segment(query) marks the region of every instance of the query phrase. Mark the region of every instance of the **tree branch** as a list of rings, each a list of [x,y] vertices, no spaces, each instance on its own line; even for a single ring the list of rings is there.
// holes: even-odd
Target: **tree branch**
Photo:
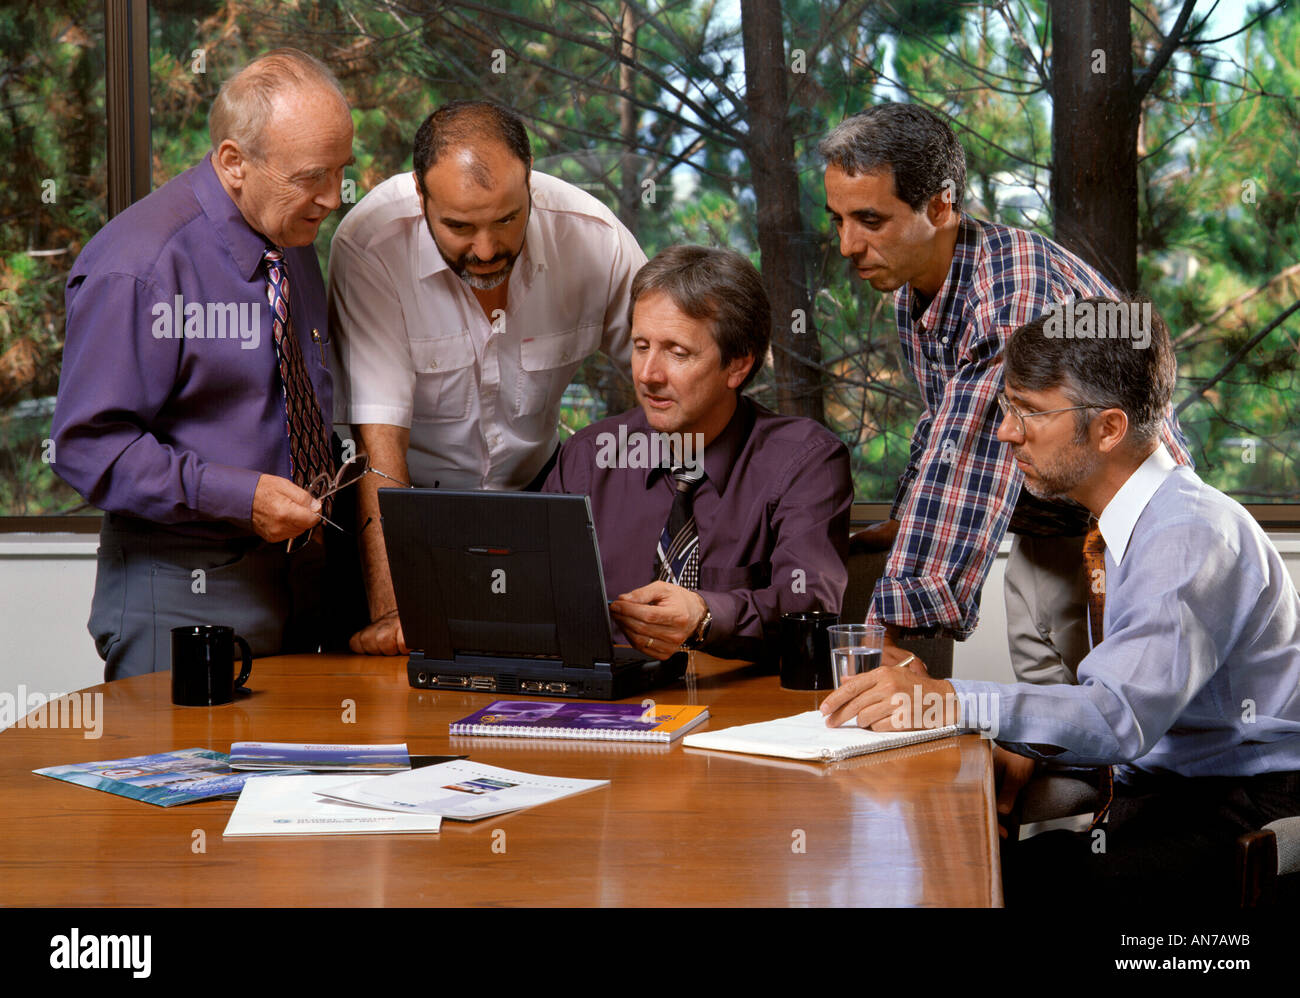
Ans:
[[[1181,44],[1181,37],[1197,0],[1184,0],[1183,7],[1170,33],[1163,38],[1161,47],[1151,62],[1134,82],[1132,111],[1136,113],[1146,95],[1154,84],[1155,80]]]

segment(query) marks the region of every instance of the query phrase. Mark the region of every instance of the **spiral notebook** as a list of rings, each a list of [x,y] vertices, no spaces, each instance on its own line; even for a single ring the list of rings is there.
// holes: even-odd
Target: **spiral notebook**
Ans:
[[[689,735],[683,741],[684,746],[803,760],[836,761],[958,734],[957,726],[901,732],[880,732],[858,729],[855,722],[836,728],[826,728],[824,715],[818,709],[789,717]]]
[[[668,743],[708,718],[708,707],[655,704],[651,701],[638,704],[614,704],[500,700],[450,725],[450,735],[630,741]]]

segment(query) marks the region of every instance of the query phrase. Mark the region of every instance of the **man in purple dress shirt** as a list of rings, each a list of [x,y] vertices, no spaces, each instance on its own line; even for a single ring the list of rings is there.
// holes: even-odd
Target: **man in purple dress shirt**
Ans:
[[[740,393],[761,369],[770,341],[770,307],[757,270],[742,256],[728,250],[679,245],[663,251],[637,273],[630,296],[633,378],[640,408],[589,426],[566,442],[543,490],[590,496],[608,593],[618,594],[611,606],[612,618],[632,645],[650,657],[664,659],[685,647],[752,661],[770,661],[781,614],[816,609],[838,612],[848,578],[844,563],[852,494],[847,448],[837,437],[811,419],[776,415]],[[680,492],[689,496],[683,518],[694,525],[667,530]]]
[[[71,272],[66,293],[66,343],[53,427],[55,470],[91,503],[105,510],[90,626],[109,680],[170,667],[170,627],[202,623],[231,625],[250,642],[255,656],[312,647],[320,637],[306,620],[319,595],[320,544],[308,543],[301,554],[287,555],[285,542],[320,523],[320,503],[292,479],[284,383],[299,388],[307,417],[328,443],[332,392],[325,356],[326,300],[313,243],[321,221],[339,205],[343,169],[351,161],[352,125],[346,100],[329,70],[307,54],[284,48],[256,59],[224,84],[209,116],[212,151],[203,161],[115,217],[85,247]],[[278,258],[277,275],[288,279],[287,335],[276,345],[268,280]],[[296,357],[282,378],[280,349]],[[312,393],[324,426],[310,411]]]

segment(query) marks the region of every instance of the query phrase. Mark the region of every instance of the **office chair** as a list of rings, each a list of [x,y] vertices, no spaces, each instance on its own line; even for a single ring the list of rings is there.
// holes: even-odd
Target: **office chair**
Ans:
[[[1300,903],[1300,815],[1272,821],[1257,831],[1244,834],[1238,838],[1235,851],[1236,901],[1241,908],[1262,908]],[[1019,841],[1021,825],[1095,812],[1104,802],[1103,794],[1087,781],[1062,774],[1041,774],[1026,785],[1006,822],[1009,841]]]

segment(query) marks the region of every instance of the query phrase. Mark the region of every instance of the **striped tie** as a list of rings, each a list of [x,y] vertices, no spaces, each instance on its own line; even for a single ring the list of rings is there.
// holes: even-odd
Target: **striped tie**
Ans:
[[[268,247],[264,253],[268,276],[267,296],[272,310],[273,337],[278,359],[290,452],[290,473],[294,483],[307,490],[319,476],[334,474],[328,433],[289,314],[290,286],[282,251]],[[329,498],[322,502],[322,515],[329,516]]]
[[[703,468],[675,467],[672,472],[675,485],[673,501],[667,522],[662,531],[656,552],[656,578],[695,591],[699,586],[699,536],[693,512],[693,493],[704,478]]]

